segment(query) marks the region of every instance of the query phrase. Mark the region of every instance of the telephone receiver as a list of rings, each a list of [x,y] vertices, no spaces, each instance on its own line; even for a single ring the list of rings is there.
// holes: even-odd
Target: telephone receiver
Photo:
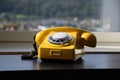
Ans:
[[[84,46],[92,47],[96,47],[97,40],[95,35],[89,31],[77,28],[65,26],[55,27],[49,28],[45,30],[39,31],[34,37],[34,42],[33,44],[34,50],[29,56],[29,57],[33,58],[36,55],[38,59],[52,59],[69,60],[76,60],[76,59],[81,57],[84,53]],[[78,53],[75,53],[75,49],[82,50]],[[28,56],[26,57],[25,55],[23,56],[22,57],[22,58],[27,58]]]

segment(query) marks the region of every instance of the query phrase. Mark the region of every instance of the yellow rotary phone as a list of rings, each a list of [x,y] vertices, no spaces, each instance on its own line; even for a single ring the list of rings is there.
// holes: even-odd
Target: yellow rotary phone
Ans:
[[[35,51],[36,52],[33,52],[30,56],[29,54],[29,58],[31,55],[32,59],[36,54],[38,59],[47,59],[64,60],[75,60],[79,59],[82,55],[84,55],[85,51],[84,53],[84,46],[95,47],[96,47],[96,39],[95,35],[90,32],[89,31],[76,28],[69,27],[65,26],[61,27],[57,27],[49,28],[45,30],[43,30],[37,33],[34,38],[35,43],[33,44]],[[24,55],[23,57],[22,55],[22,58],[26,58],[28,57]]]

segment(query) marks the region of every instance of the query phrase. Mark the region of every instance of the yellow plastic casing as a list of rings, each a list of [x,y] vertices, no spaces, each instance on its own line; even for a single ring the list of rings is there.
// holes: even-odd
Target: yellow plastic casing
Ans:
[[[78,57],[77,56],[81,57],[84,53],[84,51],[80,52],[81,53],[76,53],[76,51],[74,50],[79,49],[83,50],[84,49],[84,45],[91,47],[95,47],[96,45],[96,38],[93,34],[88,31],[83,30],[75,28],[67,27],[55,27],[53,28],[52,28],[38,32],[36,35],[36,36],[35,40],[38,46],[38,58],[41,59],[55,59],[70,60],[74,60]],[[53,44],[48,41],[48,36],[49,36],[53,34],[57,32],[65,32],[69,33],[72,37],[72,40],[68,43],[63,44],[59,45],[57,44]]]
[[[44,58],[49,59],[61,59],[70,60],[75,58],[75,54],[73,53],[75,53],[74,48],[75,50],[75,44],[74,46],[75,42],[75,38],[77,33],[75,32],[71,32],[68,34],[71,34],[73,38],[72,39],[69,43],[63,44],[61,45],[53,44],[49,42],[48,41],[48,37],[46,37],[44,41],[43,41],[38,49],[38,58],[43,58],[46,59]],[[56,32],[51,32],[47,35],[49,36],[53,34],[54,33]]]

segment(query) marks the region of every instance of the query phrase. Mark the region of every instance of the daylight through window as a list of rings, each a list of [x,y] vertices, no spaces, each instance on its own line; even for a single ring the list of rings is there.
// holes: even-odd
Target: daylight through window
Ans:
[[[116,28],[119,24],[115,23],[118,22],[119,20],[115,18],[114,18],[114,16],[111,17],[108,17],[111,16],[113,13],[112,11],[110,11],[110,9],[113,9],[114,11],[118,11],[118,13],[116,13],[116,12],[114,13],[115,15],[119,15],[119,13],[120,13],[119,10],[116,9],[116,10],[114,10],[114,8],[116,8],[116,4],[119,2],[120,2],[119,0],[3,0],[0,2],[0,31],[39,31],[39,30],[42,30],[50,27],[56,27],[56,26],[70,26],[70,27],[77,27],[78,28],[89,30],[91,31],[101,32],[101,31],[111,31],[111,30],[114,30],[110,27],[111,25],[116,25]],[[112,21],[114,24],[110,24]],[[117,27],[116,30],[113,31],[117,31],[118,29]],[[107,8],[109,7],[110,9],[106,9]],[[103,9],[105,8],[106,10]],[[108,10],[108,11],[105,11]]]

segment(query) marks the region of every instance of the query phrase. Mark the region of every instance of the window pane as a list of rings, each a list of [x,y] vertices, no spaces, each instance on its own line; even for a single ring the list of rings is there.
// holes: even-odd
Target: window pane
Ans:
[[[119,11],[119,3],[117,2],[120,2],[119,0],[33,0],[2,0],[0,3],[0,30],[3,31],[37,31],[45,29],[51,27],[62,26],[66,26],[75,27],[92,31],[100,32],[107,31],[119,31],[118,26],[117,28],[119,22],[118,17],[115,17],[114,18],[113,14],[118,16],[120,12]],[[110,27],[115,25],[113,23],[115,23],[117,29],[115,30],[114,30]],[[112,10],[114,10],[114,14],[113,12]],[[112,18],[113,20],[110,19]],[[117,20],[115,19],[117,18]],[[112,22],[111,24],[111,20]],[[108,14],[110,15],[107,15]]]

